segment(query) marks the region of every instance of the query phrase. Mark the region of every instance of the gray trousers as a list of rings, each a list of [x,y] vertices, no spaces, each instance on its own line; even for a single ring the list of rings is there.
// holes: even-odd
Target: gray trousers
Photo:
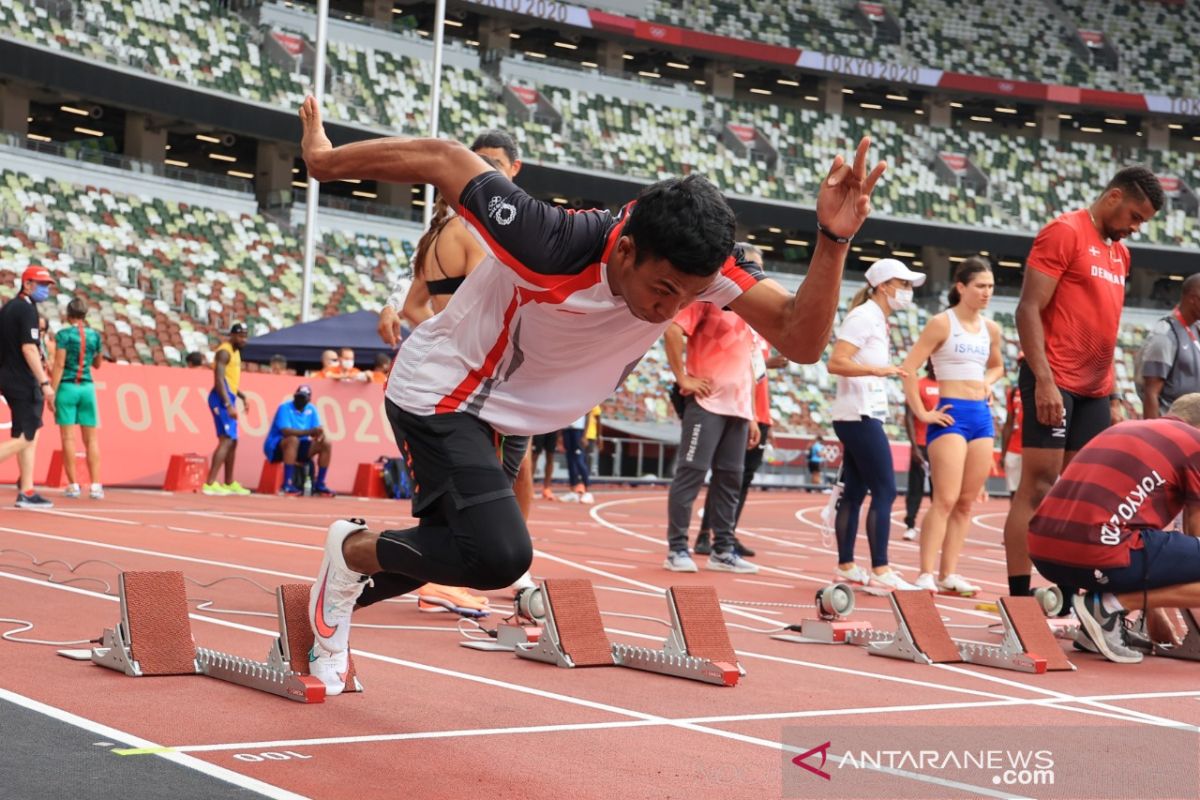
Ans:
[[[668,495],[668,543],[670,552],[688,550],[688,531],[695,500],[708,470],[712,470],[707,509],[712,518],[709,522],[713,532],[713,553],[722,553],[732,550],[735,520],[749,431],[749,421],[741,418],[714,414],[703,409],[695,399],[689,396],[683,413],[681,442],[677,456],[675,474]]]

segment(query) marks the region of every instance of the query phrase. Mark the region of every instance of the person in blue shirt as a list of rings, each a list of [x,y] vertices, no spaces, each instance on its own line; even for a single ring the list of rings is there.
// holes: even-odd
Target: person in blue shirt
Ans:
[[[285,401],[277,410],[264,444],[264,453],[267,459],[273,463],[284,462],[284,472],[283,493],[289,495],[303,495],[303,472],[296,474],[297,463],[307,466],[313,459],[317,460],[318,470],[313,489],[314,494],[332,497],[336,494],[327,487],[325,480],[331,459],[332,448],[323,431],[317,409],[311,401],[312,391],[309,385],[303,384],[298,387],[290,401]]]

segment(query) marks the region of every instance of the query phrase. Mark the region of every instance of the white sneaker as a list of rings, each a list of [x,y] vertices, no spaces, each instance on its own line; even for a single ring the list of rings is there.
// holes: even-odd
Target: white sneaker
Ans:
[[[941,591],[956,593],[962,595],[968,596],[981,592],[981,587],[972,584],[955,572],[938,581],[938,586]]]
[[[573,491],[570,491],[558,496],[558,500],[562,502],[571,503],[580,502],[580,495]]]
[[[903,535],[903,539],[906,541],[914,541],[918,539],[919,535],[919,531],[914,528],[908,528]]]
[[[698,572],[698,568],[686,549],[670,553],[664,562],[664,568],[670,571],[677,572],[681,572],[694,573]]]
[[[884,573],[873,573],[871,576],[872,583],[884,588],[892,590],[918,590],[918,587],[906,581],[895,570],[890,570]]]
[[[79,484],[75,483],[68,484],[63,493],[64,497],[69,498],[79,498],[81,495],[81,490]]]
[[[89,498],[95,500],[104,499],[104,492],[101,484],[93,483],[89,493]]]
[[[344,541],[350,535],[366,529],[365,521],[359,519],[349,520],[338,520],[329,527],[325,547],[325,551],[317,581],[310,593],[309,606],[309,619],[317,643],[329,654],[343,653],[347,650],[351,616],[355,602],[369,581],[369,577],[349,569],[346,564],[342,551]]]
[[[313,646],[308,655],[309,661],[309,671],[311,675],[319,679],[325,686],[327,696],[335,696],[343,692],[348,674],[348,650],[344,650],[338,653],[331,653],[315,641]]]
[[[919,589],[935,593],[938,592],[938,588],[937,583],[932,573],[921,573],[916,580],[913,585]]]
[[[517,592],[528,589],[534,589],[537,585],[533,580],[529,571],[526,571],[521,577],[511,584],[510,589]]]
[[[852,565],[849,569],[835,568],[835,576],[838,581],[842,582],[859,584],[865,586],[871,581],[871,575],[866,570],[857,565]]]
[[[743,558],[734,551],[723,553],[711,553],[706,565],[707,570],[747,574],[753,574],[759,572],[759,567]]]
[[[579,502],[590,505],[595,503],[595,499],[592,493],[585,491],[579,498]]]

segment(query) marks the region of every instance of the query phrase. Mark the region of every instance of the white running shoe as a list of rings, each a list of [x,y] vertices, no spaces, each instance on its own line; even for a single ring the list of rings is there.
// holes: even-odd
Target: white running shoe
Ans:
[[[883,573],[873,573],[871,576],[872,583],[887,589],[894,590],[918,590],[918,587],[906,581],[893,569]]]
[[[903,535],[903,539],[906,541],[914,541],[918,539],[919,535],[918,529],[912,528],[908,528]]]
[[[342,550],[345,539],[352,534],[366,530],[365,522],[360,519],[335,521],[328,529],[324,555],[316,583],[310,593],[309,606],[309,619],[317,643],[329,654],[344,653],[348,646],[351,615],[356,601],[369,581],[369,577],[349,569],[346,564]]]
[[[521,577],[511,584],[510,588],[514,591],[519,592],[523,590],[536,588],[537,584],[533,580],[529,571],[526,571]]]
[[[835,567],[835,576],[838,581],[857,584],[865,586],[870,582],[872,576],[868,571],[857,565],[853,565],[847,569],[843,569],[839,567]]]
[[[981,587],[972,584],[955,572],[938,581],[938,586],[940,591],[948,592],[968,596],[976,594],[981,591]]]
[[[664,562],[664,568],[670,571],[679,572],[696,573],[698,570],[697,566],[687,550],[682,550],[670,553]]]
[[[939,591],[936,580],[932,573],[921,573],[913,584],[918,589],[935,593]]]
[[[595,503],[595,499],[592,493],[586,491],[579,496],[579,503],[590,505]]]
[[[79,498],[81,495],[81,490],[78,483],[72,483],[67,485],[63,493],[64,497],[69,498]]]
[[[92,483],[88,498],[95,500],[104,499],[104,493],[102,485],[97,483]]]
[[[327,697],[337,695],[343,692],[348,674],[348,650],[344,650],[338,653],[331,653],[315,641],[308,655],[310,674],[320,680],[325,686]]]
[[[558,500],[562,502],[571,503],[579,502],[580,498],[579,494],[573,491],[569,491],[558,496]]]
[[[723,553],[712,553],[707,561],[706,568],[711,571],[731,572],[745,574],[753,574],[758,573],[759,567],[751,562],[743,559],[735,550]]]

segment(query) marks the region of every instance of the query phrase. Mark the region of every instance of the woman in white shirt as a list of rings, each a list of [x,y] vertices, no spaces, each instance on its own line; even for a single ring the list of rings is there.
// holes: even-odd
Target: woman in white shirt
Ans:
[[[838,580],[865,585],[874,584],[886,589],[914,589],[888,565],[888,545],[892,507],[897,491],[890,446],[882,424],[889,416],[886,379],[903,374],[899,367],[892,365],[887,317],[912,305],[913,287],[923,284],[927,276],[910,270],[898,260],[889,258],[876,261],[865,274],[868,285],[851,300],[851,308],[838,329],[827,371],[838,376],[836,397],[832,409],[833,429],[843,447],[842,494],[837,506],[835,522],[839,562],[835,573]],[[866,525],[873,569],[869,572],[853,562],[861,506],[868,492],[872,495]]]
[[[931,318],[903,364],[906,397],[913,414],[928,425],[927,439],[933,500],[920,529],[921,573],[916,581],[917,588],[970,596],[981,590],[957,573],[958,561],[969,525],[971,508],[992,468],[994,427],[989,401],[993,384],[1003,376],[1000,327],[980,314],[989,304],[995,281],[988,261],[976,255],[961,262],[949,295],[950,309]],[[938,376],[939,406],[928,411],[921,402],[914,370],[930,358]]]

